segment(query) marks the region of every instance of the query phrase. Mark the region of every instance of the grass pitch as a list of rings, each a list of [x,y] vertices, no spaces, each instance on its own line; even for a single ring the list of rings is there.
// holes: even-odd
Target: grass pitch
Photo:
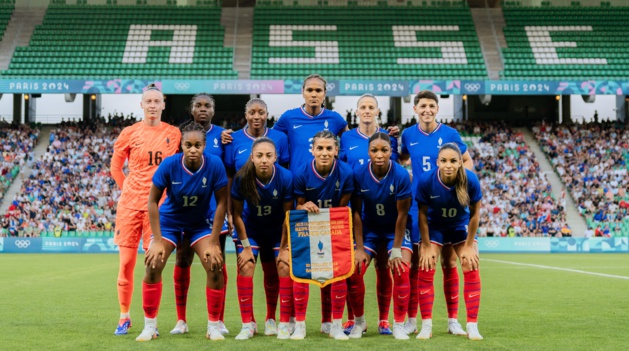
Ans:
[[[397,350],[445,349],[450,350],[626,350],[629,344],[629,256],[625,254],[524,254],[485,254],[481,255],[482,297],[478,328],[486,340],[476,342],[446,334],[446,314],[441,285],[441,272],[435,277],[436,293],[433,324],[433,339],[426,341],[399,341],[377,334],[377,312],[374,271],[371,267],[366,277],[366,312],[368,324],[368,333],[361,340],[335,341],[320,333],[320,309],[318,288],[311,287],[307,326],[309,334],[304,341],[281,340],[263,335],[265,308],[261,268],[255,273],[255,310],[261,333],[248,341],[233,340],[240,328],[240,316],[236,297],[234,255],[228,258],[230,277],[228,287],[226,323],[230,331],[225,342],[212,342],[204,338],[207,321],[204,289],[205,275],[197,259],[193,267],[188,305],[189,334],[174,336],[169,334],[176,321],[172,276],[174,256],[164,273],[164,292],[159,316],[160,338],[147,343],[139,343],[134,340],[143,328],[140,284],[143,274],[142,254],[138,259],[134,297],[131,314],[134,325],[128,336],[113,336],[118,317],[116,286],[118,256],[110,254],[0,254],[0,331],[0,350],[188,350],[201,348],[227,350]],[[465,308],[461,298],[458,319],[465,328]]]

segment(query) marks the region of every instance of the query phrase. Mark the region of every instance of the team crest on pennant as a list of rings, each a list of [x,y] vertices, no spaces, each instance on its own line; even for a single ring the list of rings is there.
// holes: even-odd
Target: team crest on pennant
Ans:
[[[287,213],[286,219],[289,235],[290,265],[290,276],[295,281],[313,284],[323,287],[337,281],[343,280],[351,276],[354,271],[354,245],[352,231],[351,210],[347,206],[327,209],[321,209],[319,214],[309,213],[303,210],[294,210]]]

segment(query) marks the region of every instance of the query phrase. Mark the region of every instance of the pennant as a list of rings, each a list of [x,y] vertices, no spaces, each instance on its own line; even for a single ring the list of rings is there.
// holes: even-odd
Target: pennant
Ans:
[[[343,280],[351,276],[354,271],[354,247],[351,211],[349,207],[338,207],[327,209],[321,209],[319,214],[308,213],[304,210],[288,211],[286,218],[286,225],[289,233],[290,267],[290,275],[294,281],[313,284],[323,287],[337,281]]]

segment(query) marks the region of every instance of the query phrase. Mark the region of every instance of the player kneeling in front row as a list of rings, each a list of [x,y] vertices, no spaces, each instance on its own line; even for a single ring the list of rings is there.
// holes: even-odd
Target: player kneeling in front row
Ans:
[[[236,173],[231,192],[234,225],[236,230],[234,236],[237,248],[238,275],[237,280],[238,299],[241,313],[242,328],[235,340],[248,340],[258,331],[253,318],[253,276],[258,253],[263,250],[272,250],[278,259],[283,234],[285,214],[293,208],[293,178],[291,172],[276,164],[277,154],[274,142],[266,137],[260,137],[252,143],[250,157],[242,168]],[[280,322],[277,332],[278,339],[286,339],[290,337],[289,320],[293,305],[292,292],[292,282],[289,275],[288,260],[278,260],[278,274],[280,282]]]
[[[480,301],[481,285],[480,281],[478,249],[475,237],[479,224],[482,193],[477,176],[471,171],[464,168],[460,149],[453,142],[442,145],[437,160],[438,169],[422,174],[418,184],[416,199],[419,205],[419,225],[421,235],[420,250],[420,269],[419,278],[420,306],[422,317],[422,327],[416,339],[429,339],[432,335],[432,309],[434,298],[434,280],[436,261],[444,244],[451,244],[460,260],[464,276],[464,296],[467,312],[467,336],[473,340],[482,340],[477,324],[477,318]]]
[[[153,183],[150,190],[148,206],[149,218],[153,237],[145,258],[146,271],[142,287],[143,308],[145,315],[145,326],[137,341],[149,341],[157,337],[157,318],[162,292],[162,272],[168,258],[184,235],[190,235],[190,245],[199,256],[207,275],[206,295],[208,311],[208,322],[207,337],[212,340],[224,340],[219,324],[219,317],[224,297],[222,291],[224,283],[221,270],[223,263],[219,242],[222,221],[211,222],[210,198],[214,193],[216,200],[216,218],[224,218],[227,199],[227,179],[222,161],[218,157],[202,154],[205,147],[205,132],[202,126],[195,123],[184,128],[182,138],[182,153],[167,158],[161,163],[153,177]],[[168,195],[162,206],[157,207],[165,189]]]

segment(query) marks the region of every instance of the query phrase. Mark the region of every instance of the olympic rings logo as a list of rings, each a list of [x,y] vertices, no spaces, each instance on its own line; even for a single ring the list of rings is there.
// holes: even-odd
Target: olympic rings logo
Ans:
[[[486,240],[485,242],[485,246],[489,248],[496,248],[500,245],[498,240]]]
[[[466,83],[464,86],[467,91],[470,92],[476,92],[481,88],[481,84],[479,83]]]
[[[335,89],[335,84],[333,83],[327,83],[326,87],[327,91],[331,91]]]
[[[29,247],[31,242],[29,241],[31,240],[16,240],[15,243],[16,246],[21,249],[24,249]]]
[[[174,84],[175,89],[180,91],[184,91],[189,89],[190,88],[190,84],[188,83],[182,82],[178,82]]]

